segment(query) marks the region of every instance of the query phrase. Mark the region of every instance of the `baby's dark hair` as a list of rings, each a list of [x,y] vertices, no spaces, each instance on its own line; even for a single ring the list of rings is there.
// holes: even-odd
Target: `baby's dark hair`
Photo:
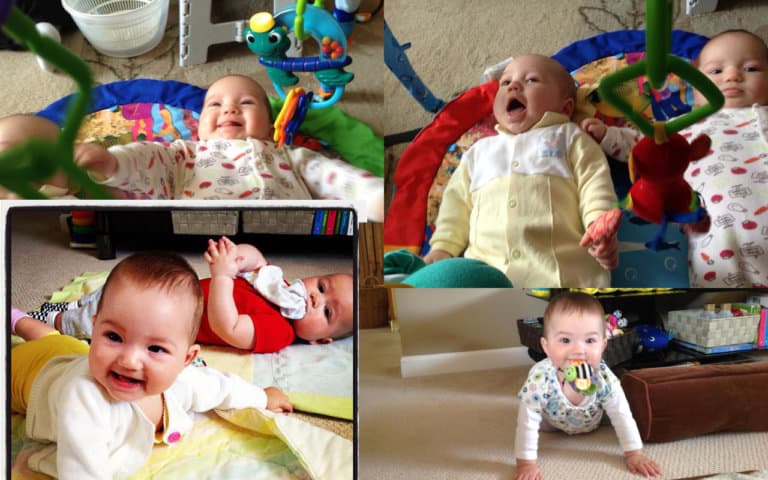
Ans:
[[[556,295],[549,303],[544,313],[543,320],[543,335],[546,336],[548,332],[548,325],[552,317],[556,315],[573,312],[576,313],[594,313],[602,318],[606,314],[602,305],[594,296],[586,293],[573,291],[568,291]],[[600,331],[604,334],[604,328]]]
[[[174,253],[164,252],[142,252],[132,254],[119,262],[111,271],[103,287],[97,310],[101,311],[102,303],[106,297],[111,284],[118,280],[128,281],[134,285],[143,288],[157,288],[167,293],[187,293],[192,296],[195,306],[194,315],[190,324],[190,343],[194,343],[199,329],[203,308],[203,294],[196,272],[184,258]]]
[[[753,39],[761,45],[764,52],[764,57],[767,62],[768,60],[768,45],[763,38],[754,33],[747,30],[741,29],[728,29],[717,34],[711,37],[705,44],[697,56],[695,63],[696,66],[698,66],[699,57],[706,47],[710,44],[715,40],[723,36],[730,34],[743,34]]]

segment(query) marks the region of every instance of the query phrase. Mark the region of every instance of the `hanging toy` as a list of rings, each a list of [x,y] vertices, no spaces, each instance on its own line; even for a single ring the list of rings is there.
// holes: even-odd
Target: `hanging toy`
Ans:
[[[273,15],[268,12],[260,12],[252,16],[244,33],[244,37],[250,50],[259,56],[259,62],[264,65],[278,95],[284,100],[287,96],[283,89],[297,84],[300,79],[292,72],[312,72],[320,84],[320,89],[313,97],[308,108],[322,108],[332,105],[341,98],[345,87],[354,77],[353,73],[344,71],[343,67],[351,64],[351,59],[347,54],[347,40],[344,31],[334,17],[322,7],[322,1],[316,0],[314,4],[307,5],[305,1],[298,1],[295,8],[289,7]],[[318,56],[293,58],[286,55],[291,45],[289,34],[292,30],[298,42],[312,36],[321,48]]]
[[[570,365],[563,370],[564,379],[568,382],[574,390],[583,395],[591,395],[595,393],[597,389],[597,379],[593,367],[583,360],[573,360]]]
[[[92,198],[109,198],[107,192],[100,186],[91,180],[87,173],[79,168],[74,161],[74,140],[91,101],[92,76],[85,63],[71,52],[50,38],[39,33],[33,21],[14,5],[12,0],[0,0],[0,27],[5,34],[24,46],[54,67],[72,77],[78,87],[78,93],[72,97],[61,131],[55,142],[38,139],[27,141],[14,146],[0,153],[0,185],[17,194],[22,198],[35,199],[46,199],[33,185],[53,176],[57,171],[62,171],[88,195]]]
[[[300,88],[294,88],[289,93],[274,123],[274,132],[273,139],[279,147],[292,144],[294,138],[302,121],[305,117],[313,96],[313,92],[306,92]]]
[[[652,223],[661,224],[656,236],[645,245],[654,252],[669,247],[663,240],[668,222],[685,223],[696,223],[704,219],[707,214],[698,195],[683,178],[683,174],[690,163],[703,157],[708,153],[711,144],[710,137],[701,134],[689,144],[681,134],[674,133],[664,143],[657,143],[652,137],[645,137],[633,147],[629,160],[630,179],[633,183],[622,205],[625,209],[630,210],[637,216]]]
[[[673,1],[669,0],[647,0],[646,5],[646,58],[617,71],[605,77],[598,88],[601,97],[614,106],[646,136],[633,148],[629,168],[633,185],[622,205],[644,220],[661,225],[658,232],[645,246],[654,251],[674,247],[663,240],[668,222],[695,223],[704,219],[707,215],[698,195],[683,178],[683,173],[690,162],[700,158],[708,152],[710,141],[707,137],[698,137],[690,144],[677,132],[699,121],[720,109],[724,103],[724,97],[717,87],[702,73],[686,61],[670,53],[672,28]],[[665,88],[668,73],[673,73],[687,81],[702,94],[708,103],[697,107],[672,120],[651,122],[638,112],[623,98],[617,93],[622,84],[645,74],[649,86],[658,91]]]

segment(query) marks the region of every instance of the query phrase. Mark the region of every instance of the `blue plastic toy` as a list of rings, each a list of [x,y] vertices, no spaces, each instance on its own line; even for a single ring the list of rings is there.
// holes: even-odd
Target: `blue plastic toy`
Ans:
[[[281,99],[285,100],[287,95],[283,89],[297,84],[299,79],[293,72],[313,72],[320,85],[320,89],[312,98],[309,108],[322,108],[332,105],[341,98],[345,87],[354,77],[353,73],[344,71],[343,67],[349,65],[352,60],[348,55],[347,34],[335,17],[322,7],[322,0],[315,0],[313,4],[308,4],[304,1],[298,1],[295,6],[288,7],[273,15],[268,12],[259,12],[252,16],[244,36],[249,49],[259,56],[259,60],[266,68],[274,87]],[[298,41],[303,41],[311,35],[320,47],[319,55],[310,57],[288,58],[287,52],[291,45],[289,35],[292,31]]]
[[[672,338],[672,332],[666,332],[662,329],[658,327],[649,325],[640,325],[634,328],[640,339],[640,351],[655,352],[663,350],[668,346],[669,342]]]

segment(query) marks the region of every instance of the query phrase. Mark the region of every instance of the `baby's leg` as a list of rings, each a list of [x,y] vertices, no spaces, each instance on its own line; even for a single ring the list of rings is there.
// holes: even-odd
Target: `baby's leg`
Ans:
[[[53,327],[34,319],[24,312],[16,308],[12,308],[11,315],[11,332],[28,341],[43,337],[55,331]]]
[[[12,348],[10,367],[11,373],[10,396],[12,412],[25,414],[32,384],[40,369],[52,358],[63,355],[78,354],[84,355],[88,353],[89,347],[83,342],[72,337],[61,335],[53,329],[49,329],[48,333],[40,337],[26,341]],[[16,322],[17,334],[19,328],[26,319],[30,325],[47,326],[29,317],[23,317]]]
[[[82,306],[61,312],[58,324],[55,324],[57,330],[66,335],[70,335],[77,338],[91,338],[93,326],[93,317],[96,313],[101,295],[102,289],[101,288],[82,297],[81,302]]]
[[[0,118],[0,152],[4,151],[22,142],[33,139],[39,139],[53,141],[57,139],[60,131],[58,126],[54,123],[46,118],[31,114],[18,114]],[[57,173],[54,177],[47,179],[42,183],[63,188],[68,188],[67,177],[61,173]],[[16,198],[15,194],[8,192],[0,187],[0,198]]]

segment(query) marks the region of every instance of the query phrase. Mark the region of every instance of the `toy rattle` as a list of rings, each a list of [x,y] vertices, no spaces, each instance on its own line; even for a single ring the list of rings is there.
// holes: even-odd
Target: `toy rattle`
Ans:
[[[250,50],[259,56],[259,62],[264,65],[276,91],[284,103],[280,114],[275,122],[275,140],[279,145],[290,144],[308,108],[324,108],[332,105],[340,99],[346,85],[354,78],[354,74],[344,71],[343,67],[351,64],[351,57],[347,56],[347,36],[351,28],[349,24],[351,12],[358,10],[359,2],[350,2],[343,8],[336,8],[333,16],[322,7],[322,0],[315,0],[313,4],[307,5],[306,0],[299,0],[294,7],[284,9],[273,16],[270,12],[260,12],[252,15],[244,36]],[[303,41],[312,35],[320,47],[319,55],[311,57],[289,58],[287,52],[291,45],[290,32],[294,33],[297,41]],[[300,88],[291,89],[287,95],[282,88],[295,86],[300,79],[292,72],[312,72],[321,85],[316,94]],[[342,27],[342,19],[347,27]]]
[[[568,382],[574,390],[583,395],[591,395],[595,393],[597,389],[597,379],[593,367],[583,360],[572,360],[570,365],[563,370],[564,379]]]
[[[661,225],[657,235],[645,245],[653,251],[672,247],[662,241],[668,222],[693,223],[701,221],[707,215],[699,196],[684,179],[683,175],[689,163],[704,156],[709,151],[710,139],[705,136],[698,137],[689,144],[678,132],[719,110],[724,103],[724,96],[706,76],[684,60],[670,53],[673,4],[672,0],[648,0],[646,4],[646,58],[605,77],[598,88],[601,97],[618,109],[646,136],[633,148],[629,163],[630,178],[633,184],[621,206],[644,220]],[[708,103],[697,107],[672,120],[650,122],[616,92],[623,83],[645,74],[651,87],[658,90],[664,87],[668,73],[673,73],[687,81],[705,97]]]
[[[91,180],[87,174],[74,163],[74,140],[91,101],[91,91],[92,79],[90,71],[83,61],[53,40],[40,34],[31,19],[15,6],[11,0],[0,0],[0,22],[3,32],[55,67],[71,76],[78,87],[78,93],[73,96],[59,135],[55,142],[38,139],[27,141],[14,146],[0,154],[0,184],[24,198],[33,199],[43,199],[47,198],[33,186],[33,182],[41,182],[50,177],[60,170],[83,189],[86,194],[93,198],[109,198],[107,191]]]
[[[295,8],[289,7],[273,15],[268,12],[260,12],[252,16],[245,31],[245,38],[250,50],[259,56],[259,62],[265,66],[276,91],[282,99],[287,98],[283,88],[298,84],[298,77],[292,72],[313,72],[320,84],[320,90],[309,108],[322,108],[333,104],[341,98],[345,85],[354,78],[354,74],[344,71],[343,67],[351,64],[351,59],[347,54],[347,42],[345,33],[339,24],[329,12],[322,8],[322,1],[316,0],[314,4],[307,5],[305,1],[298,1]],[[320,47],[319,56],[290,58],[286,54],[292,43],[288,35],[292,30],[296,36],[297,40],[303,41],[306,37],[305,31],[315,39]]]

